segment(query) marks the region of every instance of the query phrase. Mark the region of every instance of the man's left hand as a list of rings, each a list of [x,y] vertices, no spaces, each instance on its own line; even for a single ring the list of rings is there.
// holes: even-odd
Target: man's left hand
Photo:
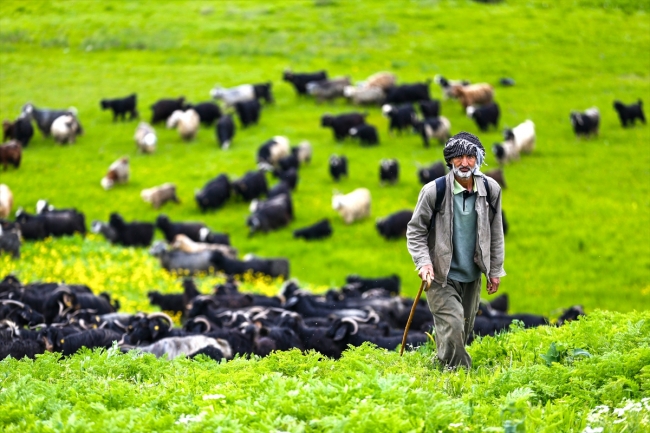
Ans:
[[[500,278],[496,277],[497,278],[488,278],[487,281],[487,290],[489,295],[496,293],[500,284]]]

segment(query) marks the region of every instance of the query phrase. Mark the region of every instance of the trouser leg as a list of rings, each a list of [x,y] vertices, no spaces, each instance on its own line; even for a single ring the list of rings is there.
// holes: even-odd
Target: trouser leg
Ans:
[[[433,282],[427,294],[427,300],[434,319],[436,334],[437,357],[442,363],[451,367],[463,366],[467,368],[471,368],[471,358],[465,349],[465,342],[472,331],[480,294],[480,279],[470,283],[461,283],[449,279],[445,288]]]

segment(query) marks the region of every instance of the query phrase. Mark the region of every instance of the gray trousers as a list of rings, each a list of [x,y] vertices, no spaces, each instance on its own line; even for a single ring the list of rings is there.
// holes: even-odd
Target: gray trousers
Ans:
[[[443,365],[453,368],[460,366],[471,368],[471,358],[465,349],[465,345],[469,336],[473,331],[474,322],[480,300],[481,278],[475,281],[467,283],[448,280],[445,288],[435,282],[431,284],[430,288],[426,293],[428,304],[434,318],[435,330],[435,338],[437,349],[437,356]]]

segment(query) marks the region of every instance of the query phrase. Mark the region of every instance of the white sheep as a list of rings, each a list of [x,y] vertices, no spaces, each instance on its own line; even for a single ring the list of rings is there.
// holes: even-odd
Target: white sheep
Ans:
[[[515,141],[508,140],[501,143],[497,143],[493,145],[493,152],[499,164],[502,164],[519,159],[519,151],[514,142]]]
[[[353,86],[346,86],[343,91],[344,96],[356,105],[379,105],[384,101],[385,97],[384,91],[379,87]]]
[[[238,253],[237,249],[231,246],[222,244],[217,244],[198,242],[193,241],[187,236],[183,234],[177,234],[174,238],[174,242],[170,245],[174,249],[180,250],[187,253],[196,253],[209,250],[210,251],[214,251],[216,250],[222,252],[227,257],[233,259],[238,259]]]
[[[135,132],[134,139],[138,148],[144,153],[153,153],[156,148],[157,138],[156,133],[153,127],[146,122],[140,122]]]
[[[239,102],[243,102],[255,99],[255,93],[254,86],[249,84],[241,85],[231,88],[224,88],[216,85],[210,92],[211,98],[223,100],[226,105],[231,107]]]
[[[534,124],[531,120],[527,120],[511,129],[506,129],[504,132],[504,138],[506,142],[512,142],[518,153],[524,153],[528,154],[533,152],[535,145],[536,137]]]
[[[190,355],[206,347],[211,346],[215,347],[220,350],[226,359],[232,359],[232,350],[230,344],[225,339],[217,339],[201,335],[191,335],[182,337],[169,337],[161,339],[147,346],[139,346],[135,348],[143,352],[153,353],[157,358],[166,355],[171,360],[183,354]]]
[[[193,140],[200,126],[200,118],[197,112],[193,109],[189,109],[185,111],[178,110],[174,111],[167,121],[167,128],[171,129],[176,127],[182,139],[187,140]]]
[[[170,200],[176,203],[180,202],[176,194],[176,188],[175,184],[171,183],[166,183],[159,186],[154,187],[142,190],[141,193],[141,197],[144,201],[152,204],[155,209],[157,209],[163,204]]]
[[[312,152],[313,152],[312,147],[309,141],[303,140],[296,146],[291,148],[291,152],[295,155],[298,160],[300,164],[309,163],[311,162]]]
[[[130,174],[129,161],[128,157],[122,157],[111,164],[107,173],[102,179],[100,183],[103,188],[107,190],[113,187],[115,183],[126,183],[129,179]]]
[[[370,191],[365,188],[359,188],[347,194],[335,193],[332,199],[332,205],[333,209],[338,211],[346,224],[350,224],[355,221],[369,216],[371,207],[371,198]]]
[[[50,131],[55,141],[62,144],[70,144],[75,142],[77,134],[81,134],[81,128],[79,122],[73,114],[69,113],[58,117],[52,123]]]
[[[371,88],[379,88],[385,91],[390,88],[395,86],[397,80],[396,76],[392,73],[388,72],[379,72],[372,75],[363,83],[364,87]]]
[[[0,184],[0,218],[6,218],[10,215],[13,205],[13,195],[9,187],[5,184]]]

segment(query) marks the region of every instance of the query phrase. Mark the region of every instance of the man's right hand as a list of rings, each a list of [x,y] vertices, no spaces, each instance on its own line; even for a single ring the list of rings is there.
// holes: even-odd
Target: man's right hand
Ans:
[[[434,277],[434,273],[432,265],[425,265],[419,270],[418,274],[422,281],[426,281],[429,286]]]

